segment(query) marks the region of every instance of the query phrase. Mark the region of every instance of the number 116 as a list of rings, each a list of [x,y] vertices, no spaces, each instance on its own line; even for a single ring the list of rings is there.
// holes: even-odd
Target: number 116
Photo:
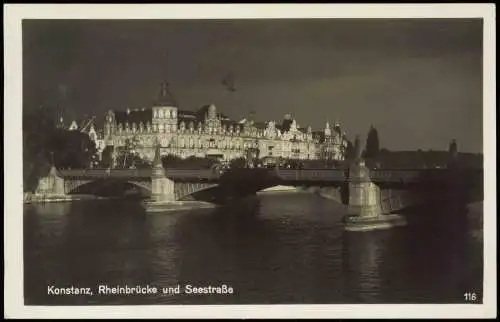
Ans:
[[[468,292],[464,293],[464,299],[467,301],[475,301],[477,300],[477,296],[476,293],[475,293]]]

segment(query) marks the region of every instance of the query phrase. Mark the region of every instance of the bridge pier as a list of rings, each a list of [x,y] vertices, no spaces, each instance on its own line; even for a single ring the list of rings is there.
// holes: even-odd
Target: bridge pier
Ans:
[[[173,180],[167,178],[166,173],[161,160],[160,149],[159,143],[156,144],[155,153],[151,177],[151,197],[142,204],[148,212],[162,211],[167,209],[176,203],[175,196],[175,184]]]
[[[166,172],[163,168],[153,168],[151,180],[152,193],[151,194],[151,201],[159,203],[166,203],[175,201],[174,187],[174,182],[166,177]]]
[[[383,214],[381,204],[381,197],[380,188],[370,180],[370,171],[366,166],[364,160],[359,159],[349,168],[348,188],[349,194],[348,213],[344,220],[346,230],[351,231],[364,231],[390,228],[396,226],[406,225],[406,221],[401,215],[395,214]]]
[[[49,173],[46,177],[40,178],[35,194],[37,196],[41,196],[44,198],[49,198],[66,197],[65,188],[65,183],[64,179],[57,174],[57,170],[53,164]]]

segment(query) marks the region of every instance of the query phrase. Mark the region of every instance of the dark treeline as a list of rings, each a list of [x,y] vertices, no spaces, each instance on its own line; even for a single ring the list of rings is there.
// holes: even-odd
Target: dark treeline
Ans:
[[[56,127],[56,114],[53,108],[45,107],[40,107],[32,110],[25,110],[23,113],[23,179],[24,191],[28,191],[33,192],[37,187],[39,178],[47,175],[53,163],[58,169],[73,168],[87,168],[96,153],[96,147],[87,134],[76,131],[70,131],[62,129]]]
[[[202,158],[194,156],[191,156],[187,158],[183,159],[180,157],[172,154],[168,154],[162,157],[162,161],[164,168],[168,168],[191,169],[208,169],[214,166],[217,162],[216,160],[209,158]]]
[[[148,160],[143,159],[138,152],[138,147],[140,147],[139,140],[135,137],[132,138],[125,140],[125,145],[115,150],[114,146],[106,146],[102,152],[101,161],[96,165],[101,168],[116,168],[121,169],[138,168],[149,168],[152,166],[152,162]],[[116,159],[113,165],[113,153]]]
[[[378,156],[380,152],[380,148],[378,132],[372,125],[369,130],[367,137],[365,149],[363,153],[363,158],[368,159],[374,158]]]
[[[362,155],[366,161],[367,166],[371,168],[402,169],[411,169],[442,168],[446,167],[453,158],[456,165],[465,168],[483,168],[483,154],[463,153],[458,152],[457,144],[454,140],[450,143],[448,151],[435,151],[431,150],[425,151],[421,150],[413,151],[390,151],[380,147],[379,136],[375,127],[370,126],[367,137],[365,148]]]
[[[444,169],[450,161],[450,155],[449,151],[435,151],[431,150],[425,151],[420,150],[414,151],[389,151],[385,149],[381,149],[380,153],[376,156],[371,158],[367,158],[366,162],[369,167],[385,168],[390,169],[424,169],[440,167]],[[483,158],[482,154],[466,153],[462,153],[458,152],[456,158],[456,164],[463,168],[483,168]]]

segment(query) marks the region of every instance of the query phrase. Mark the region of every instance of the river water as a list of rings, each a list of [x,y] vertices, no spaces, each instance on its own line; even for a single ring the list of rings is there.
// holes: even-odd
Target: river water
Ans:
[[[137,201],[87,201],[24,206],[24,296],[26,305],[140,304],[296,304],[385,303],[464,303],[464,292],[477,293],[477,303],[481,303],[482,285],[482,242],[470,236],[470,228],[461,229],[449,220],[434,220],[441,214],[426,210],[410,215],[410,224],[406,227],[369,232],[344,232],[341,221],[343,210],[335,202],[308,193],[274,193],[251,198],[224,208],[190,210],[167,213],[146,214]],[[224,285],[232,288],[233,294],[162,294],[161,288],[190,285],[202,287]],[[158,294],[136,295],[98,294],[98,285],[157,288]],[[49,292],[50,286],[91,288],[92,295],[55,295]]]

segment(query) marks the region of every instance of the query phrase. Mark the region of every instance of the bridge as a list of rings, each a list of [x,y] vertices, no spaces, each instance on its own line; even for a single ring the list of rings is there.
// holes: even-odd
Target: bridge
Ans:
[[[62,195],[85,193],[95,193],[99,190],[114,184],[126,183],[135,186],[149,196],[148,207],[190,200],[195,200],[219,204],[254,194],[259,191],[277,185],[285,185],[309,188],[348,207],[350,222],[357,222],[361,219],[371,221],[381,217],[385,220],[397,212],[412,206],[429,202],[461,202],[466,203],[483,200],[483,169],[461,169],[453,167],[442,169],[415,169],[403,170],[379,169],[371,170],[366,167],[362,159],[358,159],[347,169],[281,169],[277,168],[235,169],[222,172],[210,169],[164,169],[161,161],[158,147],[155,153],[155,161],[152,169],[109,169],[57,170],[53,167],[48,176],[40,180],[39,192],[47,194]]]

